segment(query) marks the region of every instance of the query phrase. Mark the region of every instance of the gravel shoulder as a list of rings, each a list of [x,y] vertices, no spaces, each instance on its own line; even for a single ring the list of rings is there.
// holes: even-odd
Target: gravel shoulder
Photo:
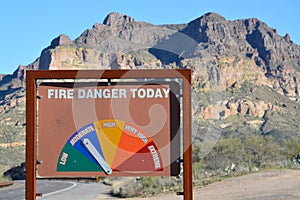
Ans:
[[[220,182],[217,182],[201,188],[194,190],[194,199],[197,200],[242,200],[242,199],[249,200],[275,200],[279,199],[290,200],[295,200],[300,199],[300,170],[272,170],[250,174],[243,176],[231,178],[226,179]],[[170,200],[183,199],[182,195],[177,197],[175,193],[171,193],[169,194],[162,194],[157,196],[144,198],[129,198],[129,200]],[[100,197],[96,200],[105,199],[119,199],[117,198],[103,198]]]

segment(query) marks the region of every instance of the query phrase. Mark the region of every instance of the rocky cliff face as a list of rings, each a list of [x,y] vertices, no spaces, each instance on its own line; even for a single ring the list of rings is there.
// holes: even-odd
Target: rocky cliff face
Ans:
[[[137,68],[144,65],[151,65],[153,68],[157,63],[157,59],[147,52],[147,49],[155,44],[159,40],[170,34],[170,30],[157,27],[148,23],[142,22],[136,22],[133,18],[116,13],[112,13],[106,17],[103,24],[95,23],[92,29],[85,30],[73,43],[66,35],[61,35],[52,41],[50,46],[41,52],[39,69],[89,69],[110,68],[114,69],[123,68]],[[139,55],[131,55],[132,50],[133,52]]]
[[[0,131],[1,142],[0,148],[8,148],[6,144],[20,144],[18,150],[24,152],[24,128],[26,124],[24,120],[24,85],[26,69],[120,69],[191,68],[193,72],[193,87],[195,94],[194,116],[202,125],[197,136],[201,141],[204,137],[206,124],[213,123],[224,137],[231,134],[245,134],[249,132],[255,132],[259,134],[273,134],[282,138],[299,134],[298,118],[299,112],[300,47],[294,43],[288,34],[283,37],[277,34],[276,30],[267,26],[264,22],[254,18],[230,21],[215,13],[208,13],[186,24],[155,25],[145,22],[137,22],[131,17],[117,13],[111,13],[105,18],[103,23],[95,23],[92,28],[84,31],[78,38],[73,41],[67,36],[63,34],[54,39],[49,46],[42,51],[40,57],[29,66],[21,66],[11,75],[0,75],[0,112],[5,124],[4,129]]]
[[[67,36],[61,35],[53,40],[50,46],[41,52],[39,69],[89,69],[110,68],[114,69],[129,68],[133,69],[142,67],[153,68],[161,68],[166,66],[189,67],[195,68],[195,78],[198,82],[206,85],[210,82],[217,82],[224,90],[237,82],[242,82],[248,79],[256,79],[259,83],[271,87],[278,92],[297,100],[299,95],[298,90],[299,81],[297,76],[300,62],[300,48],[290,40],[288,34],[284,37],[279,36],[276,31],[257,19],[252,19],[228,21],[223,17],[214,13],[209,13],[183,26],[174,26],[170,30],[167,25],[163,26],[156,26],[143,22],[136,22],[132,17],[116,13],[109,14],[102,24],[97,23],[90,29],[85,31],[75,41],[71,41]],[[232,73],[237,70],[243,73]],[[204,74],[198,74],[204,70]]]

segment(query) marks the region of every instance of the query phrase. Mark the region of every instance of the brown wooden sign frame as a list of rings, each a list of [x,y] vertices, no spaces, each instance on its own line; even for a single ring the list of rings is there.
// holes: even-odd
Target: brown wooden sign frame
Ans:
[[[36,99],[37,95],[37,80],[50,79],[120,79],[124,78],[129,79],[178,78],[182,79],[182,84],[183,94],[182,99],[183,105],[183,168],[184,172],[183,179],[183,192],[184,200],[193,200],[192,167],[192,130],[191,107],[191,69],[160,69],[158,70],[27,70],[26,75],[26,200],[35,200],[37,195],[36,192],[36,167],[38,163],[36,158],[37,154],[37,103]]]

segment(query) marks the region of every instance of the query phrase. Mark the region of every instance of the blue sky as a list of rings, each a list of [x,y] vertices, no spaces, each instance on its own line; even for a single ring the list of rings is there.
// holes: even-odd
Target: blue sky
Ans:
[[[287,33],[291,35],[291,40],[300,45],[300,0],[254,0],[250,1],[234,0],[187,0],[183,1],[169,0],[84,0],[86,1],[72,0],[9,0],[0,2],[0,73],[6,74],[10,74],[17,68],[19,64],[27,65],[33,62],[36,58],[40,56],[41,51],[49,45],[52,39],[63,33],[69,36],[72,40],[76,38],[86,29],[92,27],[95,22],[102,23],[107,14],[111,12],[119,12],[131,16],[137,21],[145,21],[154,24],[170,24],[187,23],[192,20],[197,18],[208,12],[215,12],[230,20],[250,18],[257,18],[263,21],[272,28],[276,28],[279,34],[283,36]]]

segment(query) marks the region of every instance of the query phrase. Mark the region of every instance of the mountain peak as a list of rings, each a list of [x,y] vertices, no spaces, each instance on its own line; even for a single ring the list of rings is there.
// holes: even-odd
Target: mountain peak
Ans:
[[[127,24],[135,21],[132,17],[122,14],[114,12],[111,13],[105,18],[103,23],[104,25],[113,26],[123,26]]]
[[[64,34],[60,34],[60,35],[51,41],[51,48],[55,48],[56,46],[63,45],[68,45],[72,44],[72,40],[66,35]]]
[[[219,14],[212,12],[208,12],[210,13],[207,13],[200,17],[199,19],[202,21],[209,22],[207,21],[214,22],[219,22],[226,21],[226,19],[222,16]]]

